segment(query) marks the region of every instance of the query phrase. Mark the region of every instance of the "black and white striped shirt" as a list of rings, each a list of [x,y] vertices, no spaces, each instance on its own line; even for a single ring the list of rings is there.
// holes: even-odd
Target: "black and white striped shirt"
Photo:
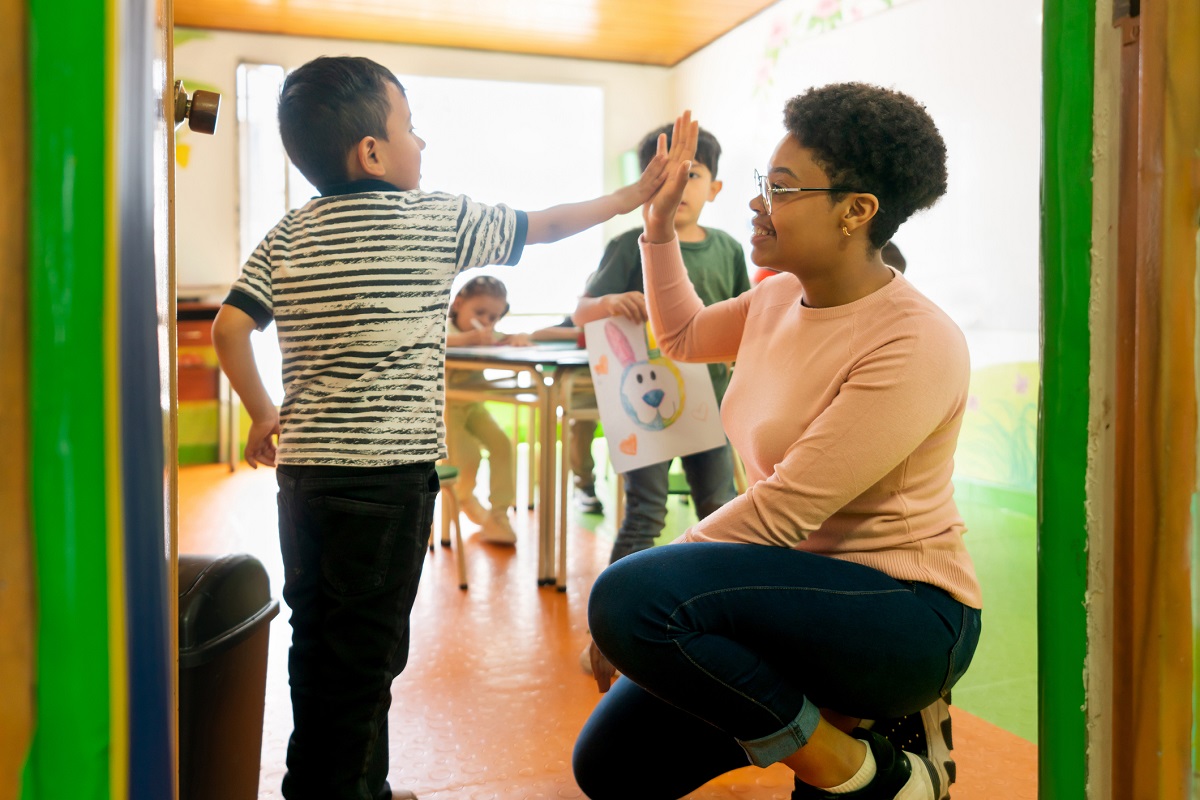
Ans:
[[[251,255],[225,301],[248,313],[262,330],[274,319],[281,349],[284,390],[277,464],[377,467],[434,461],[445,456],[444,407],[444,364],[447,315],[452,279],[464,268],[493,264],[516,264],[523,250],[527,228],[527,215],[502,205],[492,207],[473,202],[465,196],[400,190],[381,181],[359,181],[334,188],[283,217]]]

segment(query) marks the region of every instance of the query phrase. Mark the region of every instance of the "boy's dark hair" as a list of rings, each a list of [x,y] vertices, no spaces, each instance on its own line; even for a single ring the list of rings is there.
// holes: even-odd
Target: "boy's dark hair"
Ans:
[[[906,268],[906,260],[899,248],[893,242],[889,240],[880,249],[882,259],[884,263],[894,268],[898,271],[903,274]]]
[[[505,284],[500,280],[491,276],[483,275],[472,278],[459,289],[449,309],[449,320],[458,328],[458,312],[454,305],[460,300],[464,301],[476,296],[487,296],[505,300],[505,307],[501,316],[506,315],[511,307],[507,300],[507,290]]]
[[[706,166],[715,180],[717,176],[719,159],[721,154],[721,146],[713,134],[700,127],[696,148],[695,161]],[[644,136],[639,145],[638,152],[640,168],[644,171],[656,153],[658,135],[666,133],[667,138],[667,146],[670,147],[673,129],[673,124],[667,124],[650,132]]]
[[[404,88],[391,72],[372,60],[362,57],[329,57],[321,56],[307,63],[288,74],[281,90],[278,111],[280,133],[286,152],[301,173],[319,190],[348,180],[345,164],[350,151],[367,135],[387,141],[387,118],[392,108],[387,90],[389,82],[404,93]]]
[[[870,223],[869,238],[875,249],[883,246],[905,220],[917,211],[931,206],[947,189],[946,148],[938,129],[924,107],[906,94],[868,84],[853,82],[816,87],[788,101],[783,119],[788,132],[802,146],[812,151],[814,159],[835,185],[873,194],[879,199],[879,210]],[[846,193],[830,193],[830,203],[840,202]]]

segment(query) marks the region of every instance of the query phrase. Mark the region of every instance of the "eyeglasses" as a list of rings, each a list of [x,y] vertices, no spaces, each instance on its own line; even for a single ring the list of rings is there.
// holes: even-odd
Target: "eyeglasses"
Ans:
[[[772,195],[799,192],[850,192],[856,190],[846,187],[821,187],[815,188],[809,187],[787,188],[772,186],[768,178],[755,170],[755,180],[768,215],[772,214]]]

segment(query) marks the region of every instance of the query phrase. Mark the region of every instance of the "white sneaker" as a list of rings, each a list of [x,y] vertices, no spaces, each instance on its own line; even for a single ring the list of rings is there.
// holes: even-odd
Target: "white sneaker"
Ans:
[[[510,546],[515,545],[517,538],[509,520],[505,509],[493,509],[484,521],[479,535],[482,540],[489,543]]]
[[[956,781],[956,766],[952,754],[953,744],[950,711],[950,694],[945,695],[919,712],[900,718],[876,721],[870,727],[864,720],[863,727],[869,727],[889,741],[899,751],[905,751],[926,759],[934,771],[939,790],[935,800],[949,800],[949,787]]]
[[[808,785],[796,780],[791,800],[838,800],[844,797],[868,796],[874,798],[890,798],[894,800],[936,800],[949,797],[933,766],[925,757],[893,746],[887,739],[871,730],[860,728],[850,734],[868,745],[876,763],[876,776],[868,786],[848,794],[834,794],[822,789]]]
[[[934,800],[942,795],[941,788],[935,775],[933,765],[924,757],[902,750],[897,757],[905,758],[909,761],[911,772],[909,779],[894,796],[894,800]]]
[[[459,500],[460,509],[467,517],[471,522],[477,525],[484,525],[488,517],[488,509],[484,507],[474,495],[471,495],[466,498]]]

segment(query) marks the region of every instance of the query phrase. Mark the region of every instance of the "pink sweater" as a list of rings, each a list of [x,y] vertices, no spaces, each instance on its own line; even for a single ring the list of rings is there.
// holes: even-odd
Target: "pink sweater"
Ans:
[[[705,307],[692,289],[675,242],[655,246],[642,240],[643,268],[652,325],[662,352],[683,362],[737,361],[720,413],[726,432],[746,466],[749,490],[686,531],[680,541],[718,541],[784,546],[864,564],[898,579],[938,585],[969,606],[981,608],[981,590],[962,538],[965,528],[953,499],[953,458],[968,394],[969,356],[962,332],[950,318],[899,274],[873,294],[843,306],[817,309],[802,305],[799,279],[783,272],[736,298]]]

